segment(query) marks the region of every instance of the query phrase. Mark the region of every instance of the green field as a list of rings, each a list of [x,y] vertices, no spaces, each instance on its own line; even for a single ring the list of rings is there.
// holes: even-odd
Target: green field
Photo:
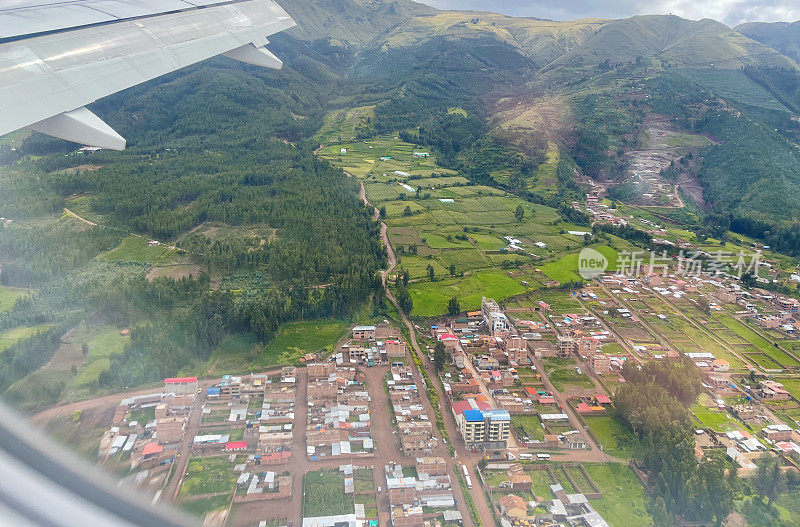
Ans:
[[[497,270],[477,271],[462,278],[439,280],[435,282],[426,282],[414,283],[408,288],[413,302],[412,314],[416,316],[433,316],[446,313],[448,302],[454,295],[458,298],[462,310],[472,310],[480,307],[482,297],[490,297],[498,300],[524,292],[527,288],[516,279],[509,276],[507,272]]]
[[[149,240],[143,237],[131,235],[123,239],[119,246],[101,255],[101,258],[111,261],[127,261],[138,262],[153,265],[163,265],[172,262],[177,257],[177,252],[169,249],[164,244],[153,247],[149,247]]]
[[[278,364],[289,364],[296,363],[299,358],[306,353],[317,352],[325,348],[331,349],[338,339],[345,335],[350,323],[339,320],[315,320],[311,321],[293,322],[284,324],[271,341],[267,343],[255,359],[255,363],[260,366],[268,366]]]
[[[743,425],[735,419],[724,412],[716,409],[714,403],[707,394],[702,394],[699,398],[698,403],[691,407],[691,411],[695,417],[696,421],[706,428],[709,428],[719,433],[743,429]]]
[[[579,374],[575,369],[576,363],[568,359],[559,359],[552,358],[544,360],[545,371],[548,378],[556,390],[561,391],[570,386],[587,389],[591,388],[595,385],[590,378],[583,372]]]
[[[234,488],[237,476],[233,470],[233,464],[229,461],[227,456],[221,457],[193,457],[189,460],[186,471],[189,475],[184,480],[179,493],[179,497],[224,492],[231,492]]]
[[[552,279],[562,283],[573,282],[582,282],[583,278],[578,274],[579,258],[579,253],[575,252],[567,255],[558,260],[546,264],[541,267],[541,270]],[[605,256],[608,261],[608,270],[615,270],[617,267],[617,251],[608,246],[592,246],[592,248]]]
[[[30,292],[26,289],[0,286],[0,313],[7,312],[11,310],[18,299],[27,295]]]
[[[86,343],[89,349],[85,364],[71,383],[73,387],[86,387],[94,385],[102,372],[110,368],[110,356],[123,353],[125,344],[129,341],[128,337],[121,336],[119,329],[108,326],[92,332],[83,339],[76,335],[75,342]]]
[[[413,152],[422,149],[389,136],[380,136],[370,140],[345,142],[324,146],[319,155],[364,181],[367,198],[376,206],[385,209],[389,238],[398,256],[398,271],[407,271],[412,281],[409,289],[414,305],[412,314],[425,317],[443,314],[451,297],[458,296],[462,309],[476,309],[484,295],[498,300],[536,289],[549,279],[541,273],[510,276],[498,268],[517,270],[522,265],[532,266],[583,244],[583,239],[566,232],[587,229],[562,221],[556,209],[523,200],[513,195],[489,186],[477,185],[437,165],[435,157],[415,158]],[[546,264],[554,275],[559,268],[571,280],[574,274],[568,268],[577,269],[577,253],[566,263],[557,261]],[[519,250],[510,249],[507,238],[519,240]],[[553,165],[559,156],[555,144],[549,159]],[[616,252],[606,247],[601,250],[615,260]],[[523,212],[521,220],[516,220],[515,211],[521,205]],[[434,269],[435,281],[428,278],[428,266]]]
[[[41,325],[27,326],[22,326],[0,331],[0,352],[1,354],[4,350],[20,341],[28,338],[39,332],[48,330],[53,326],[49,324],[39,324]]]
[[[535,440],[543,440],[544,438],[545,432],[541,425],[541,421],[537,415],[512,415],[511,418],[512,429],[516,431],[521,428],[524,432],[520,436],[526,435]]]
[[[603,446],[603,451],[612,456],[622,459],[628,459],[632,456],[633,450],[633,443],[634,438],[630,431],[626,428],[614,418],[610,416],[585,416],[584,421],[589,428],[596,439]]]
[[[798,362],[783,350],[775,346],[746,325],[730,316],[731,315],[723,315],[716,318],[720,321],[730,330],[738,336],[750,343],[759,351],[776,360],[781,364],[789,367],[798,365]]]
[[[652,518],[646,510],[645,505],[647,498],[644,488],[631,469],[621,464],[612,463],[608,464],[584,464],[588,474],[603,493],[603,498],[599,500],[594,500],[590,503],[612,527],[648,526],[653,524]]]
[[[349,514],[354,512],[354,501],[344,493],[344,479],[335,471],[325,470],[307,472],[303,478],[303,517],[308,517]]]

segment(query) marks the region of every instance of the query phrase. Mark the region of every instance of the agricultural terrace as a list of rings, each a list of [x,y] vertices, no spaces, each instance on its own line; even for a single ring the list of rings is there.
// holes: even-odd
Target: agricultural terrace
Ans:
[[[408,271],[411,281],[409,289],[414,305],[413,315],[430,316],[445,313],[449,298],[458,296],[462,309],[478,309],[482,295],[500,300],[560,282],[579,281],[577,250],[585,243],[582,234],[587,228],[564,222],[554,208],[527,202],[513,195],[491,187],[471,184],[468,180],[452,171],[437,166],[435,156],[414,156],[425,150],[390,136],[382,136],[366,141],[339,143],[323,147],[318,154],[363,181],[368,200],[384,211],[390,240],[399,258],[398,271]],[[600,250],[613,263],[616,259],[616,251],[602,246]],[[514,213],[520,205],[524,212],[519,221]],[[569,251],[576,253],[549,264],[550,259],[564,257]],[[434,270],[434,280],[430,280],[428,266]]]

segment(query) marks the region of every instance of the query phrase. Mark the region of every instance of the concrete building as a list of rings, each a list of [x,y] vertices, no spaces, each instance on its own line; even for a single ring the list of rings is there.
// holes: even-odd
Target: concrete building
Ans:
[[[355,326],[353,329],[353,340],[374,340],[375,336],[376,328],[375,326]]]
[[[179,377],[177,378],[167,378],[164,380],[165,384],[164,393],[170,393],[178,395],[196,395],[198,388],[198,377]]]

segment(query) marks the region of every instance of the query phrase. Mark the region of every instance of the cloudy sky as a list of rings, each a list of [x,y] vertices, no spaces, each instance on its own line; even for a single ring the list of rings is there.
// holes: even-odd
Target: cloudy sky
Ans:
[[[495,11],[517,16],[529,16],[560,20],[566,20],[589,17],[618,18],[641,14],[663,14],[670,13],[691,19],[712,18],[733,26],[740,23],[755,21],[793,21],[800,20],[800,0],[417,0],[441,9],[462,9]]]

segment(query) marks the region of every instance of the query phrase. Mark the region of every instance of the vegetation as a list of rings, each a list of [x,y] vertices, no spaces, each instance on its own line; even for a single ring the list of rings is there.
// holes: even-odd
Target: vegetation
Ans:
[[[345,494],[343,478],[335,471],[323,470],[307,472],[303,477],[303,517],[352,514],[354,510],[354,501]]]

